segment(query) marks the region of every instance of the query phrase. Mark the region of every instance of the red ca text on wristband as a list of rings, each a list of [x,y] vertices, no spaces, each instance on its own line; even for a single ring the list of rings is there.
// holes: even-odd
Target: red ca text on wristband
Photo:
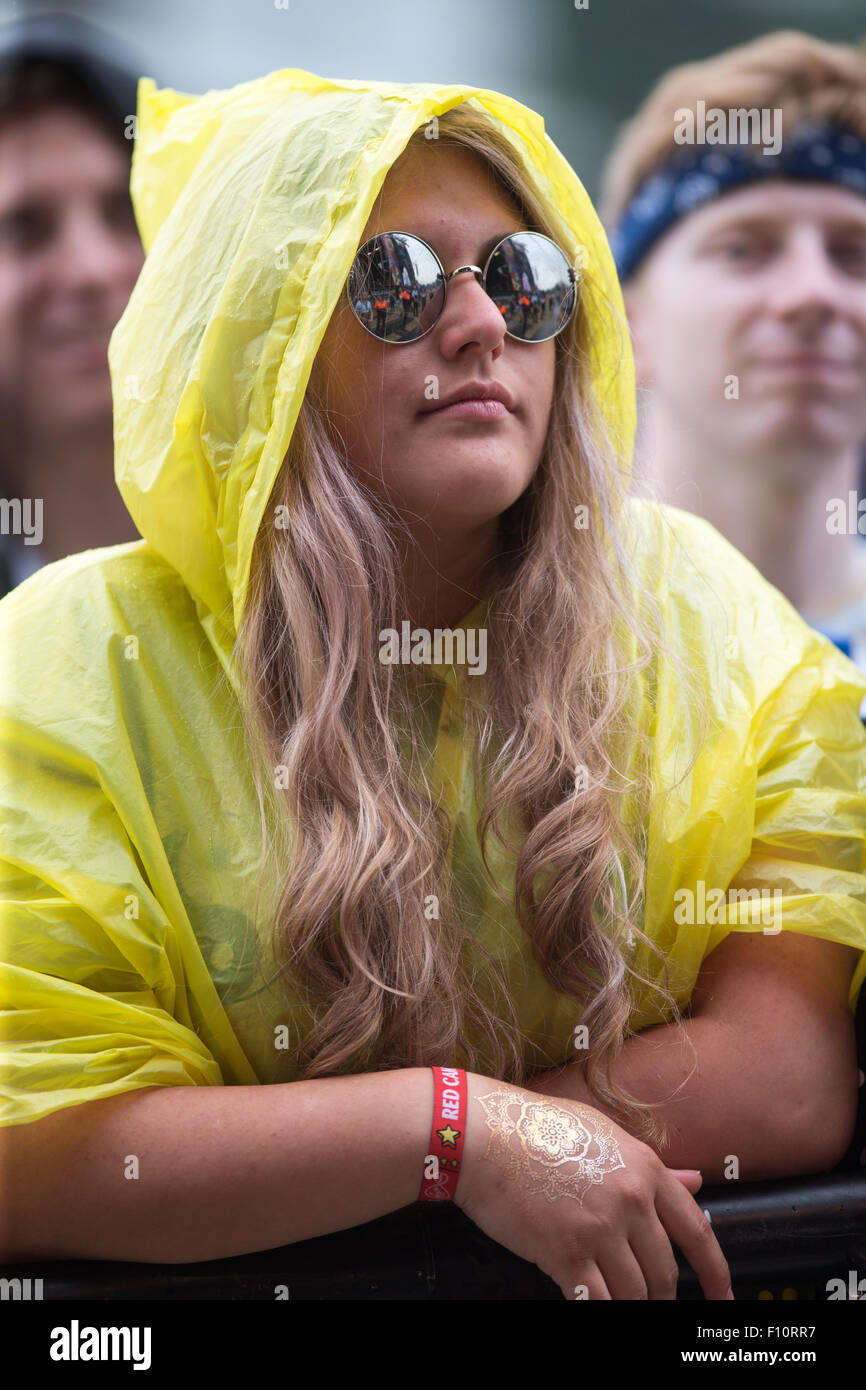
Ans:
[[[467,1104],[467,1083],[465,1069],[433,1067],[434,1085],[434,1103],[431,1139],[425,1163],[419,1200],[452,1200],[455,1194],[462,1155],[465,1132]]]

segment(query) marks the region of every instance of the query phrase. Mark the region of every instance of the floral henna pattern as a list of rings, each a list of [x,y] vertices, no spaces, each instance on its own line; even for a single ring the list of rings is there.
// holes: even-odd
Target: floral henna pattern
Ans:
[[[506,1175],[517,1180],[532,1193],[542,1195],[550,1201],[567,1195],[582,1204],[585,1193],[592,1185],[601,1183],[605,1174],[626,1166],[609,1123],[601,1113],[582,1106],[578,1114],[549,1099],[524,1099],[513,1091],[496,1091],[477,1098],[485,1110],[486,1121],[491,1133],[485,1157],[505,1168]]]

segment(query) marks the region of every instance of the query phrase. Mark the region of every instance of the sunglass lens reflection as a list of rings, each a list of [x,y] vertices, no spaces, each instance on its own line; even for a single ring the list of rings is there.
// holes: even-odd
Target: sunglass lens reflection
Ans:
[[[487,273],[487,290],[503,315],[507,332],[525,341],[543,341],[556,335],[569,319],[574,302],[574,289],[565,257],[556,245],[540,235],[529,233],[517,233],[503,241],[492,255]]]
[[[429,249],[418,239],[402,233],[386,233],[373,239],[362,247],[350,273],[349,294],[356,316],[374,335],[391,342],[408,342],[420,337],[433,326],[440,314],[444,300],[444,281],[437,261]]]

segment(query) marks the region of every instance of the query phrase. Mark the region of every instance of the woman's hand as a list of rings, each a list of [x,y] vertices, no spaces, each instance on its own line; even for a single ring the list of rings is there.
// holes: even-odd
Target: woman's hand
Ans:
[[[676,1299],[678,1271],[670,1241],[674,1239],[697,1274],[707,1299],[726,1299],[731,1282],[730,1271],[709,1222],[688,1191],[700,1187],[700,1177],[689,1170],[669,1170],[652,1150],[593,1107],[564,1099],[547,1097],[469,1072],[465,1146],[455,1199],[464,1212],[493,1239],[536,1265],[555,1281],[567,1299]]]

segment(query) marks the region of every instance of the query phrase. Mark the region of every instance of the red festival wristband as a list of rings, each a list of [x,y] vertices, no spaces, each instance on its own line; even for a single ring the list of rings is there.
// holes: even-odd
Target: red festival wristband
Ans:
[[[424,1173],[419,1200],[453,1200],[455,1193],[460,1169],[465,1133],[467,1102],[467,1082],[465,1069],[433,1067],[434,1085],[434,1104],[431,1140],[425,1162]]]

